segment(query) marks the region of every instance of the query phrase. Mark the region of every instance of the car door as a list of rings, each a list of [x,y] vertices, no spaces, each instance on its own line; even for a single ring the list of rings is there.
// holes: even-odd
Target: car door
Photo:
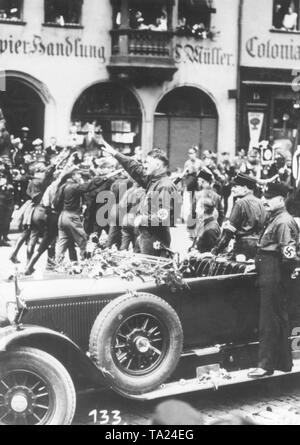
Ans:
[[[182,297],[181,302],[181,318],[183,327],[185,342],[185,347],[206,347],[218,344],[239,343],[244,343],[257,339],[259,316],[259,294],[257,286],[257,279],[256,274],[245,275],[240,273],[239,275],[219,276],[191,279],[187,280],[189,288]]]

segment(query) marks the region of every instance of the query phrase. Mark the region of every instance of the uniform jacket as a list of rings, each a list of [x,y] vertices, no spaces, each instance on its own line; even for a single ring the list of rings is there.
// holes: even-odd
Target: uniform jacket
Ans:
[[[261,253],[275,253],[279,254],[283,261],[287,262],[296,260],[298,246],[299,244],[299,228],[294,218],[287,212],[285,208],[283,208],[270,215],[259,241],[259,248]]]
[[[52,180],[55,167],[48,167],[48,168],[45,173],[44,179],[40,179],[34,178],[29,182],[27,190],[27,194],[30,199],[36,204],[38,204],[42,198],[43,195],[47,188],[50,184]]]
[[[139,208],[141,201],[145,195],[145,191],[141,186],[140,188],[136,182],[132,188],[127,191],[120,202],[120,209],[124,216],[122,219],[122,226],[129,226],[133,227],[136,214],[136,212]]]
[[[204,227],[203,232],[200,236],[197,242],[197,248],[201,254],[202,253],[211,252],[214,247],[215,247],[217,242],[219,239],[221,234],[221,230],[219,225],[217,221],[216,221],[214,217],[209,217],[211,218],[207,218],[204,222]]]
[[[110,225],[115,226],[116,224],[121,226],[122,222],[122,215],[121,215],[120,214],[120,203],[122,200],[124,196],[128,191],[132,187],[133,183],[131,179],[119,178],[114,181],[111,186],[111,191],[114,196],[114,202],[110,210],[109,218],[110,220]],[[121,216],[121,220],[120,222],[120,216]]]
[[[102,177],[96,177],[87,183],[79,184],[71,180],[70,180],[64,185],[63,196],[63,210],[80,214],[81,212],[82,201],[82,197],[87,193],[92,192],[100,187],[104,180]]]
[[[170,227],[174,227],[177,217],[180,213],[179,205],[180,199],[177,189],[172,180],[166,173],[153,177],[145,174],[143,167],[140,163],[119,153],[116,154],[116,158],[119,162],[130,175],[140,186],[144,188],[146,192],[144,197],[141,201],[138,213],[142,216],[141,227],[151,228],[151,231],[155,231],[155,228]]]
[[[254,193],[249,193],[244,197],[238,200],[237,201],[234,206],[230,217],[228,229],[235,233],[236,237],[239,238],[247,236],[258,235],[260,234],[264,226],[266,219],[266,211],[261,201],[252,194]]]
[[[1,186],[0,189],[0,214],[1,218],[4,217],[4,212],[12,212],[14,208],[14,189],[12,185],[8,184],[7,185]]]

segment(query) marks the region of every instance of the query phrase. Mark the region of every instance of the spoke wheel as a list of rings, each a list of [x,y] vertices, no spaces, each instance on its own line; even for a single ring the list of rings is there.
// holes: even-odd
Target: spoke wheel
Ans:
[[[181,355],[183,344],[183,334],[180,320],[175,310],[163,299],[155,295],[147,293],[137,293],[120,296],[110,302],[99,314],[93,326],[90,337],[90,349],[91,357],[102,372],[111,387],[117,392],[129,397],[138,394],[143,394],[156,389],[170,377],[178,364]]]
[[[0,384],[0,422],[9,425],[37,425],[46,424],[53,410],[53,395],[51,389],[42,377],[34,373],[22,369],[9,372],[1,377]]]
[[[0,425],[70,425],[74,417],[76,405],[76,395],[74,386],[70,376],[66,369],[56,358],[49,354],[38,349],[23,347],[11,351],[0,353]]]
[[[112,342],[112,355],[113,359],[119,368],[130,375],[136,375],[141,376],[147,374],[157,368],[164,359],[169,346],[168,331],[162,322],[156,317],[150,314],[142,313],[138,313],[126,318],[117,331]]]

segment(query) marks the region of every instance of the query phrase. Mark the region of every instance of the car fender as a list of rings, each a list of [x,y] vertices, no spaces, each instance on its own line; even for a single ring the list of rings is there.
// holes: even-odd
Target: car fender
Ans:
[[[37,326],[24,325],[19,327],[8,326],[0,329],[0,357],[2,352],[10,351],[18,347],[31,347],[45,351],[59,360],[65,367],[70,374],[76,384],[80,380],[85,380],[84,387],[102,388],[107,386],[103,374],[86,354],[69,338],[63,334],[43,327]]]

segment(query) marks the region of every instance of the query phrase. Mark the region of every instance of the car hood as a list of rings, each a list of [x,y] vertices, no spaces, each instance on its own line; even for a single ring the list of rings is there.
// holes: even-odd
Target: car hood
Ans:
[[[98,279],[90,278],[63,276],[51,276],[38,279],[25,279],[20,281],[19,285],[21,292],[21,296],[27,303],[46,299],[48,300],[67,297],[89,297],[103,295],[115,295],[127,293],[131,291],[140,291],[156,285],[154,279],[144,282],[138,278],[132,281],[128,281],[117,277],[110,277]],[[7,301],[14,301],[15,286],[13,282],[0,282],[0,313],[3,313],[3,306],[5,309]]]

